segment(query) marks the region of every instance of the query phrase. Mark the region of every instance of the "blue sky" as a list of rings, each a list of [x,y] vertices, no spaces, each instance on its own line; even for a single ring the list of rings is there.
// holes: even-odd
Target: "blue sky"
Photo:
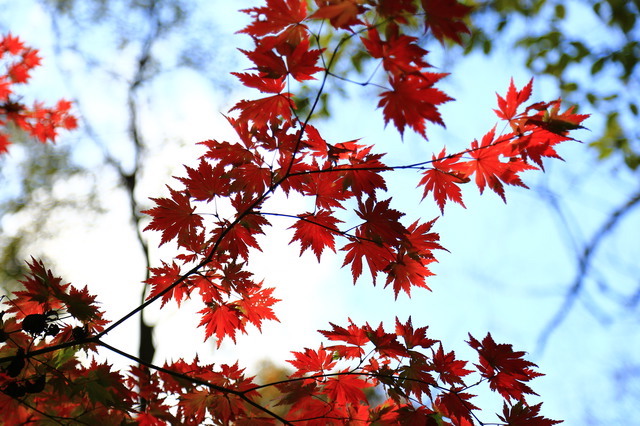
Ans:
[[[619,183],[635,179],[629,174],[612,178],[610,163],[594,163],[594,155],[584,144],[566,143],[559,151],[567,162],[549,161],[546,174],[527,173],[524,180],[533,189],[508,188],[506,205],[492,191],[480,196],[470,184],[465,193],[466,210],[450,203],[435,227],[449,253],[441,253],[428,283],[434,292],[416,291],[410,300],[402,294],[395,302],[391,289],[372,287],[366,275],[353,287],[349,269],[340,269],[341,257],[325,255],[319,265],[310,252],[298,259],[298,246],[287,246],[291,236],[286,219],[264,240],[265,248],[250,262],[255,274],[276,287],[281,322],[264,325],[262,336],[255,331],[239,338],[237,347],[226,342],[219,351],[202,342],[203,334],[191,331],[197,320],[192,313],[200,307],[187,304],[180,312],[172,306],[149,314],[159,323],[156,332],[159,356],[191,358],[197,351],[207,361],[232,362],[239,358],[247,367],[265,357],[280,362],[288,358],[288,351],[317,346],[321,337],[315,330],[328,328],[328,321],[344,324],[349,316],[357,323],[386,321],[391,328],[394,316],[404,320],[411,314],[414,325],[430,325],[431,337],[443,340],[446,349],[455,350],[462,357],[473,356],[464,343],[468,332],[479,338],[490,332],[498,342],[512,343],[517,350],[527,350],[546,376],[533,382],[532,387],[540,394],[546,416],[566,420],[566,424],[585,424],[587,418],[615,419],[633,404],[624,397],[630,391],[640,392],[637,379],[625,382],[625,365],[638,369],[637,318],[603,298],[579,302],[542,351],[535,350],[539,334],[560,305],[577,269],[572,250],[555,214],[541,194],[552,190],[570,215],[573,237],[585,240],[616,205],[623,201],[628,189]],[[350,99],[340,101],[331,120],[316,125],[330,143],[359,138],[387,153],[388,164],[404,164],[429,157],[446,143],[449,152],[466,148],[472,139],[480,138],[495,125],[495,93],[504,94],[512,77],[519,88],[531,79],[517,54],[499,50],[488,58],[476,55],[456,61],[454,67],[441,69],[452,74],[439,86],[455,100],[442,108],[447,128],[429,127],[429,142],[407,132],[402,142],[392,125],[385,129],[371,89],[349,88]],[[111,318],[117,318],[135,305],[142,273],[140,252],[128,227],[124,196],[114,189],[117,177],[97,169],[109,216],[55,218],[63,232],[38,244],[38,249],[56,259],[57,271],[76,285],[88,284],[99,296]],[[243,95],[234,80],[217,77],[225,89],[211,88],[210,81],[188,70],[161,76],[145,94],[148,98],[141,118],[146,137],[152,141],[151,155],[139,197],[161,196],[177,163],[194,164],[198,151],[190,143],[210,138],[231,140],[233,136],[221,115]],[[0,21],[43,52],[46,64],[34,78],[33,90],[39,98],[57,99],[70,90],[81,95],[98,129],[117,154],[127,157],[126,145],[118,146],[126,122],[116,78],[89,71],[66,82],[55,70],[55,64],[71,70],[78,59],[67,53],[57,64],[52,59],[52,33],[35,0],[19,4],[3,1],[8,8],[0,14]],[[640,252],[633,223],[623,223],[617,237],[599,256],[599,273],[625,290],[631,287],[615,272],[627,264],[631,271]],[[389,178],[389,193],[410,222],[420,217],[428,221],[440,213],[429,198],[420,203],[421,189],[414,189],[420,177],[414,172],[399,172]],[[225,42],[224,61],[241,64],[242,56],[232,48],[249,40],[232,33],[243,26],[245,19],[231,10],[238,4],[224,1],[225,10],[202,14],[213,19]],[[78,161],[98,164],[100,153],[94,146],[71,135],[67,143],[76,144]],[[109,343],[135,352],[135,320],[111,337]],[[553,99],[559,95],[552,82],[537,78],[532,101]],[[288,201],[287,209],[305,210],[305,201],[279,197],[272,204],[275,210]],[[433,45],[429,60],[436,68],[448,62]],[[609,316],[608,323],[595,318],[588,303],[594,303]],[[126,53],[114,58],[115,68],[130,66]],[[595,110],[587,126],[595,129],[602,123]],[[17,228],[21,218],[8,218],[4,225]],[[74,187],[61,185],[60,192],[74,192]],[[582,130],[578,137],[589,138],[591,134]],[[489,411],[482,419],[495,421]],[[166,261],[169,250],[158,252]],[[122,297],[132,291],[134,298]]]

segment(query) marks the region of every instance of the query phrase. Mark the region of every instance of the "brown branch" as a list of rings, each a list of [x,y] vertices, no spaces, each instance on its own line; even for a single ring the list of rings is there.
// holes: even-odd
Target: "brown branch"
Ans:
[[[240,391],[213,384],[205,380],[202,380],[188,375],[164,368],[134,356],[103,342],[98,339],[97,343],[107,349],[149,368],[190,382],[197,385],[201,385],[207,387],[212,390],[227,394],[231,394],[240,398],[253,407],[258,409],[273,418],[280,421],[284,424],[291,425],[291,423],[277,414],[257,403],[245,395],[247,391]]]

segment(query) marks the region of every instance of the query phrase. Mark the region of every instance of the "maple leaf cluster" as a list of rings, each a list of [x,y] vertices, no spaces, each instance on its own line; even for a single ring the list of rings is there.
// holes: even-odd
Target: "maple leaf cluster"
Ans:
[[[580,128],[580,123],[588,116],[574,113],[572,108],[560,113],[560,100],[546,103],[540,102],[522,108],[522,104],[530,98],[533,84],[533,79],[519,91],[511,80],[506,99],[498,95],[498,109],[494,110],[499,118],[509,124],[512,132],[496,136],[495,127],[482,137],[481,142],[473,141],[469,149],[460,153],[446,155],[445,149],[432,158],[431,166],[425,170],[419,184],[424,186],[423,199],[431,192],[442,213],[447,200],[456,202],[464,206],[460,185],[469,182],[473,176],[481,194],[486,186],[494,191],[506,202],[503,184],[527,187],[521,179],[519,173],[527,170],[544,169],[543,157],[562,159],[554,148],[558,143],[573,139],[568,136],[568,130]],[[519,108],[525,111],[518,112]]]
[[[89,292],[65,285],[39,262],[30,262],[31,274],[23,283],[25,289],[14,293],[3,326],[0,406],[14,410],[16,422],[39,421],[46,418],[71,419],[90,424],[107,417],[117,423],[201,425],[205,420],[218,424],[393,424],[470,425],[480,423],[472,389],[484,383],[506,401],[499,419],[507,424],[548,426],[559,423],[539,415],[540,405],[529,405],[525,397],[535,394],[528,383],[537,376],[536,366],[508,344],[496,344],[490,334],[480,341],[469,335],[469,344],[479,355],[475,364],[459,359],[440,342],[427,336],[427,328],[396,320],[394,330],[352,323],[320,331],[329,343],[292,353],[293,374],[279,383],[258,384],[237,365],[201,365],[200,360],[167,362],[162,366],[145,362],[106,343],[103,338],[152,302],[180,304],[187,299],[202,305],[198,313],[205,340],[213,338],[218,345],[268,321],[277,321],[275,289],[253,275],[248,266],[253,253],[260,250],[274,217],[290,220],[291,243],[321,259],[326,252],[342,253],[356,283],[366,267],[375,285],[380,276],[396,297],[425,287],[438,251],[444,249],[434,228],[436,221],[409,220],[391,204],[384,173],[408,168],[422,173],[423,198],[431,194],[442,213],[447,199],[463,205],[461,184],[474,181],[481,193],[487,186],[505,200],[504,185],[524,186],[520,172],[543,168],[543,158],[560,158],[554,146],[567,140],[587,116],[560,110],[560,100],[523,105],[531,97],[532,81],[519,91],[512,82],[505,97],[498,96],[497,117],[508,123],[509,133],[497,135],[495,128],[461,152],[448,154],[445,149],[430,159],[405,166],[391,166],[383,162],[384,155],[359,140],[327,141],[310,121],[339,57],[340,43],[331,50],[311,28],[329,25],[339,38],[360,42],[372,61],[379,61],[389,87],[380,89],[378,106],[386,123],[392,120],[401,135],[408,126],[426,139],[428,122],[445,125],[437,107],[453,99],[435,86],[445,74],[428,72],[427,52],[409,32],[416,17],[420,17],[424,31],[441,41],[463,42],[469,8],[455,1],[437,0],[315,0],[267,0],[264,5],[241,10],[252,20],[241,32],[253,37],[254,49],[240,51],[253,63],[249,70],[231,73],[246,87],[258,90],[255,98],[239,100],[226,117],[235,134],[235,141],[208,140],[200,142],[203,154],[167,187],[168,195],[151,199],[155,205],[144,212],[151,218],[146,230],[160,231],[160,244],[176,244],[179,254],[151,268],[147,301],[115,322],[107,324]],[[80,347],[94,350],[99,346],[142,364],[123,375],[104,363],[80,364],[75,353]],[[303,211],[267,211],[267,201],[277,193],[306,197],[309,206]],[[316,84],[317,94],[309,113],[302,114],[294,95],[296,82]],[[264,387],[278,388],[279,400],[262,403],[260,392]],[[374,402],[378,394],[384,395],[382,404]]]
[[[97,307],[96,296],[90,294],[86,286],[80,289],[68,284],[63,284],[62,279],[56,276],[40,261],[33,259],[28,264],[30,273],[21,282],[23,289],[14,291],[11,299],[3,300],[6,309],[0,312],[0,362],[2,366],[0,374],[0,407],[3,424],[25,424],[34,418],[32,409],[23,403],[28,399],[36,403],[44,401],[55,406],[57,415],[64,416],[70,415],[80,407],[95,406],[96,402],[90,393],[92,388],[111,387],[121,396],[124,405],[128,397],[122,384],[123,379],[118,372],[110,372],[110,367],[105,364],[99,366],[94,362],[89,367],[82,366],[76,354],[80,349],[79,344],[87,351],[96,351],[96,346],[89,336],[102,332],[107,322],[104,318],[104,312]],[[115,399],[116,394],[109,394],[105,391],[95,390]],[[103,416],[109,412],[104,406]]]
[[[55,107],[45,107],[43,103],[35,101],[31,108],[22,103],[20,98],[14,94],[14,85],[28,83],[31,71],[42,63],[37,50],[28,47],[18,38],[9,33],[0,39],[0,65],[5,69],[0,72],[0,128],[5,127],[10,123],[43,143],[55,140],[60,129],[71,130],[77,128],[77,118],[71,114],[71,102],[63,99],[58,101]],[[0,131],[0,154],[6,153],[11,142],[7,133]]]

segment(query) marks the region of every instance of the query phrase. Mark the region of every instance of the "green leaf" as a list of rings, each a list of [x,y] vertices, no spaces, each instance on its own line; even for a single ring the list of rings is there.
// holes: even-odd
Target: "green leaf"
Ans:
[[[598,73],[602,70],[607,59],[608,58],[603,56],[599,58],[592,64],[591,69],[591,73],[592,75],[596,75]]]
[[[75,346],[73,347],[69,347],[56,351],[51,360],[50,363],[55,369],[59,369],[72,359],[74,359],[79,347]]]

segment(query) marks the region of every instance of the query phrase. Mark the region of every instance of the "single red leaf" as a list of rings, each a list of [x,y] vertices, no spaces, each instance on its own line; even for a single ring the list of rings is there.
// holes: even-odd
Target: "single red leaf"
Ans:
[[[426,277],[435,275],[425,266],[436,259],[416,259],[407,255],[399,255],[394,262],[391,262],[385,269],[387,276],[385,287],[392,284],[396,300],[401,289],[410,297],[412,286],[424,288],[430,290],[425,281]]]
[[[477,141],[473,141],[469,153],[473,160],[465,162],[460,164],[460,169],[465,175],[469,176],[475,173],[475,181],[481,193],[482,193],[486,185],[495,192],[506,202],[505,192],[502,183],[528,188],[522,181],[518,175],[519,172],[526,170],[532,170],[537,168],[528,164],[521,159],[516,157],[512,157],[507,161],[500,161],[500,157],[504,155],[504,152],[511,149],[507,143],[502,142],[504,139],[495,140],[495,127],[483,137],[479,145]]]
[[[226,175],[224,164],[219,164],[212,166],[208,161],[201,159],[198,168],[195,169],[185,166],[188,177],[178,177],[177,179],[185,185],[187,191],[195,200],[202,201],[210,201],[217,196],[228,196],[230,193],[230,180]]]
[[[351,29],[350,26],[364,24],[357,16],[366,10],[357,0],[315,0],[316,5],[318,5],[318,9],[308,18],[315,19],[328,19],[334,28],[338,28]]]
[[[401,380],[397,389],[399,394],[408,396],[413,395],[420,401],[425,394],[430,400],[432,396],[431,389],[438,384],[430,373],[432,368],[423,358],[417,355],[423,355],[416,352],[410,351],[411,358],[408,363],[401,366],[399,370]]]
[[[325,209],[330,210],[334,208],[339,208],[344,209],[342,202],[348,199],[353,195],[349,190],[345,190],[342,184],[340,177],[337,173],[312,173],[305,176],[301,189],[304,194],[315,197],[315,204],[318,209]]]
[[[522,400],[525,394],[530,394],[537,395],[526,383],[536,377],[543,375],[531,369],[538,366],[533,363],[524,359],[525,352],[521,351],[514,352],[511,344],[496,344],[489,332],[481,343],[470,335],[468,344],[478,352],[480,364],[475,364],[481,375],[489,380],[490,388],[495,391],[499,392],[505,399]]]
[[[433,370],[438,373],[441,381],[447,384],[464,386],[463,377],[473,372],[465,368],[467,362],[463,360],[456,360],[454,351],[445,354],[441,344],[440,344],[437,350],[433,352],[432,361]]]
[[[238,49],[244,54],[256,65],[253,69],[259,71],[260,75],[266,77],[275,79],[284,77],[288,73],[286,64],[283,56],[281,56],[271,49],[261,48],[261,46],[257,46],[254,50],[250,51]]]
[[[183,411],[186,416],[187,416],[193,421],[197,423],[202,423],[205,417],[207,410],[213,403],[216,398],[216,396],[209,391],[204,389],[202,390],[195,389],[181,395],[178,405]]]
[[[352,404],[353,405],[359,405],[367,401],[367,398],[362,390],[373,386],[373,384],[354,375],[344,374],[346,375],[330,376],[323,386],[323,393],[327,395],[330,400],[340,405]],[[344,370],[340,373],[348,373],[350,370]]]
[[[407,349],[411,349],[417,346],[424,348],[429,348],[438,341],[426,337],[426,332],[428,327],[420,327],[416,329],[413,328],[411,317],[409,317],[406,323],[402,324],[396,316],[396,322],[395,331],[398,336],[403,338]]]
[[[151,277],[144,282],[152,287],[147,299],[150,299],[156,296],[180,279],[181,275],[180,267],[174,262],[170,265],[162,261],[162,267],[150,268]],[[179,307],[182,300],[189,297],[190,290],[187,282],[183,281],[162,296],[161,308],[170,300],[174,297]]]
[[[319,210],[314,213],[307,213],[299,215],[300,219],[295,224],[290,227],[295,229],[295,233],[290,243],[296,241],[300,241],[301,246],[300,255],[306,250],[311,248],[319,260],[324,249],[328,247],[335,252],[335,235],[341,233],[337,226],[338,223],[342,223],[342,221],[334,217],[330,210]]]
[[[361,200],[363,195],[366,194],[370,197],[375,198],[377,189],[387,190],[386,182],[381,172],[388,169],[380,160],[383,156],[382,154],[369,154],[371,147],[365,147],[348,158],[350,164],[342,164],[335,167],[338,170],[345,170],[341,172],[343,186],[350,189],[357,198]]]
[[[6,312],[14,313],[19,320],[30,314],[41,314],[49,310],[62,308],[62,298],[66,297],[68,288],[70,284],[62,284],[62,278],[54,276],[51,270],[46,267],[43,262],[32,257],[30,262],[26,262],[30,273],[19,282],[24,286],[24,290],[14,291],[13,293],[15,297]]]
[[[223,222],[219,222],[217,227],[211,232],[213,241],[218,241],[218,246],[220,251],[226,251],[231,257],[235,259],[239,258],[247,260],[249,256],[249,249],[254,248],[261,252],[261,248],[255,236],[260,234],[264,234],[260,227],[254,228],[240,224],[231,225],[228,220]]]
[[[471,426],[475,424],[472,416],[472,410],[476,410],[480,409],[468,400],[476,396],[474,395],[453,389],[450,391],[444,392],[439,395],[434,404],[434,408],[443,415],[453,420],[456,426]]]
[[[419,75],[413,74],[398,78],[392,76],[389,80],[393,90],[381,92],[378,107],[383,109],[385,124],[392,120],[402,136],[405,128],[409,126],[426,139],[426,120],[444,126],[442,119],[437,106],[453,99],[432,86],[447,74],[423,73]]]
[[[349,238],[350,242],[340,249],[347,252],[342,266],[351,265],[354,284],[362,273],[362,258],[366,259],[370,271],[375,285],[377,273],[382,271],[393,261],[395,253],[390,247],[383,244],[374,242],[364,238],[363,232],[358,229],[355,238]]]
[[[203,225],[202,218],[200,215],[194,213],[195,209],[190,203],[190,196],[183,192],[178,192],[167,186],[170,192],[170,198],[150,198],[158,205],[151,209],[141,212],[149,215],[153,218],[152,222],[144,229],[162,231],[161,245],[177,237],[179,240],[192,238]]]
[[[216,160],[223,166],[231,166],[235,167],[252,162],[255,157],[253,153],[239,143],[219,142],[215,140],[206,140],[208,141],[199,142],[199,144],[206,146],[208,150],[203,157]]]
[[[367,323],[363,328],[368,338],[375,346],[376,350],[381,356],[390,358],[397,359],[409,356],[408,349],[397,340],[398,336],[394,333],[389,333],[384,330],[382,323],[375,329]]]
[[[522,104],[528,100],[531,95],[533,84],[533,79],[530,80],[528,84],[524,86],[521,90],[517,90],[512,79],[511,79],[506,98],[501,97],[500,95],[496,94],[498,103],[498,109],[494,109],[494,111],[498,117],[504,120],[512,120],[517,115],[517,110]]]
[[[447,156],[444,147],[438,157],[432,156],[432,169],[428,169],[423,172],[423,176],[417,186],[424,185],[423,200],[430,191],[443,215],[444,207],[447,199],[458,203],[466,208],[463,202],[461,191],[459,185],[469,182],[469,178],[457,169],[460,165],[460,155]]]
[[[101,323],[103,324],[107,322],[102,319],[103,313],[98,307],[96,303],[96,296],[89,293],[87,285],[80,290],[70,285],[68,293],[60,297],[60,300],[64,302],[67,312],[76,319],[84,324],[91,323],[98,326],[97,329],[101,328]]]
[[[308,373],[312,374],[317,373],[322,374],[329,371],[334,367],[336,363],[333,358],[332,352],[320,347],[317,351],[309,348],[305,348],[304,352],[292,352],[294,359],[287,361],[297,370],[290,376],[293,378],[298,377],[302,377]]]
[[[309,50],[310,44],[308,39],[305,39],[300,42],[290,54],[286,56],[287,71],[295,80],[302,81],[315,79],[314,74],[325,69],[316,65],[323,50],[315,49]]]
[[[267,0],[265,6],[242,9],[241,11],[251,16],[255,20],[239,32],[248,34],[254,37],[258,37],[273,33],[277,33],[290,26],[294,26],[299,24],[306,18],[307,10],[307,5],[305,0]]]
[[[405,214],[389,207],[391,199],[384,200],[379,202],[371,197],[364,202],[358,202],[358,208],[355,212],[365,222],[359,226],[362,236],[378,244],[384,244],[393,245],[403,239],[406,234],[406,228],[398,221]]]
[[[264,193],[265,189],[271,186],[273,179],[273,173],[271,169],[267,167],[261,167],[260,165],[262,162],[260,158],[256,158],[254,161],[234,168],[227,173],[233,180],[230,187],[232,192],[241,192],[258,196]]]
[[[463,4],[455,0],[420,0],[425,11],[425,26],[429,28],[435,37],[442,42],[447,38],[459,44],[462,44],[461,33],[470,34],[470,30],[463,21],[469,14],[473,8]]]
[[[346,328],[329,323],[332,327],[331,331],[322,330],[318,331],[331,341],[339,341],[347,343],[349,345],[333,345],[326,348],[333,351],[340,357],[343,357],[348,359],[355,358],[361,358],[365,353],[363,347],[370,341],[364,329],[355,325],[350,318],[349,320],[348,318],[349,324]]]
[[[280,93],[286,86],[284,78],[276,78],[264,77],[260,75],[245,73],[232,72],[231,74],[239,78],[244,86],[257,89],[263,93]]]
[[[281,118],[286,121],[290,121],[292,117],[292,109],[295,105],[291,99],[291,93],[286,92],[254,100],[243,100],[238,102],[230,111],[237,110],[241,111],[238,120],[247,122],[252,121],[255,127],[260,128],[267,126],[270,122],[274,122]]]
[[[527,405],[522,401],[518,401],[516,404],[510,407],[505,402],[503,406],[503,414],[498,416],[501,420],[505,422],[510,426],[552,426],[563,422],[561,421],[552,420],[544,417],[539,414],[542,403],[531,406]]]
[[[590,115],[586,114],[574,114],[575,107],[570,107],[565,112],[560,113],[560,100],[550,103],[550,110],[541,111],[534,115],[525,119],[525,124],[532,124],[541,128],[552,134],[563,136],[567,135],[569,131],[584,128],[581,124]]]
[[[198,312],[203,315],[198,327],[205,326],[205,341],[215,334],[217,347],[219,347],[223,339],[228,336],[235,342],[235,337],[238,330],[244,332],[245,330],[240,311],[235,304],[223,304],[211,303],[206,307]]]
[[[272,294],[275,288],[262,288],[260,282],[260,286],[252,287],[237,303],[238,309],[246,319],[249,322],[256,326],[261,332],[261,325],[264,320],[270,320],[279,321],[272,309],[272,306],[281,300],[272,297]]]
[[[429,259],[433,259],[432,250],[447,250],[437,242],[439,239],[439,233],[430,232],[437,218],[421,224],[417,221],[411,224],[407,229],[407,234],[406,239],[407,243],[405,248],[411,257],[419,257]]]
[[[427,62],[422,59],[428,52],[420,47],[417,43],[418,38],[398,34],[397,31],[391,34],[387,41],[382,41],[379,33],[376,27],[369,29],[367,38],[360,39],[371,56],[375,58],[381,58],[384,69],[395,76],[419,72],[423,69],[430,66]]]
[[[14,36],[9,32],[8,34],[4,35],[0,41],[0,58],[4,53],[6,51],[13,55],[16,55],[26,48],[24,44],[18,36]]]

